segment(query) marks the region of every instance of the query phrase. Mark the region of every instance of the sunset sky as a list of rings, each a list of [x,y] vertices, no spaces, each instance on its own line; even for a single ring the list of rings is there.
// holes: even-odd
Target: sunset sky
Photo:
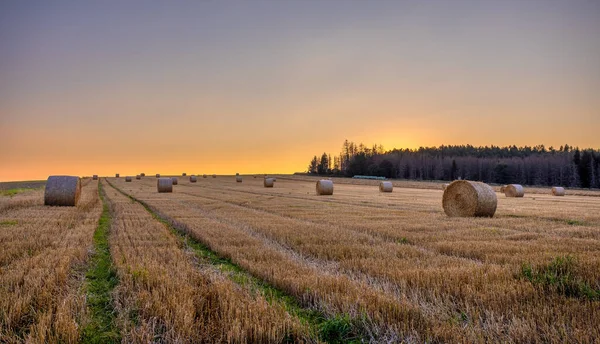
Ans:
[[[578,146],[600,149],[600,1],[255,1],[0,1],[0,181],[46,179],[49,174],[99,175],[150,173],[288,173],[305,170],[311,156],[324,152],[338,153],[344,139],[370,144],[383,144],[386,149],[450,144]]]

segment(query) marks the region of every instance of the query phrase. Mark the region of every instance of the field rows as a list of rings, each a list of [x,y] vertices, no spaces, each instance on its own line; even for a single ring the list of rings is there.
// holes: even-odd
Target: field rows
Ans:
[[[394,187],[420,189],[441,190],[444,183],[450,183],[447,181],[430,181],[404,180],[398,179],[400,180],[391,180],[394,186]],[[332,177],[331,180],[333,180],[336,185],[345,184],[353,185],[378,186],[379,184],[379,180],[360,179],[350,178]],[[600,191],[578,188],[569,188],[567,191],[568,195],[581,196],[600,197]],[[524,189],[526,194],[546,195],[550,195],[551,191],[551,187],[535,186],[526,186]],[[282,175],[278,177],[279,179],[293,181],[316,181],[319,177],[304,175]],[[497,193],[499,191],[501,185],[491,185]]]
[[[294,338],[301,335],[301,325],[293,320],[281,307],[271,306],[261,296],[253,297],[212,271],[209,267],[194,262],[190,254],[183,250],[179,241],[163,224],[157,221],[140,204],[133,202],[110,186],[105,189],[113,211],[113,223],[110,240],[111,252],[118,274],[120,282],[116,292],[117,306],[120,316],[119,322],[123,339],[127,342],[146,342],[150,341],[171,342],[281,342],[285,337]],[[138,318],[137,323],[132,322],[134,315]]]
[[[88,257],[88,251],[92,244],[92,237],[102,208],[98,195],[96,182],[87,179],[83,186],[79,207],[44,207],[43,202],[43,190],[35,190],[0,199],[0,222],[0,342],[20,342],[25,340],[36,343],[43,342],[73,342],[79,339],[79,324],[85,322],[85,297],[81,292],[83,269]]]
[[[128,182],[111,177],[100,182],[84,179],[81,201],[77,207],[44,207],[42,188],[0,194],[0,342],[214,342],[316,342],[321,341],[432,342],[594,342],[600,335],[600,200],[596,197],[570,195],[559,199],[540,193],[520,199],[500,197],[495,218],[447,218],[441,208],[442,191],[427,183],[400,182],[391,194],[380,193],[372,181],[337,180],[333,197],[315,196],[313,178],[279,176],[274,188],[263,188],[261,178],[246,177],[238,184],[233,177],[217,177],[192,182],[181,176],[172,193],[157,193],[154,176]],[[108,226],[105,234],[106,255],[98,256],[98,234],[103,225]],[[105,296],[91,294],[90,284],[101,283],[107,277]],[[89,273],[100,264],[108,269],[107,275]]]
[[[500,201],[500,217],[492,219],[449,219],[442,215],[439,204],[442,191],[398,189],[388,198],[362,186],[346,185],[338,187],[334,196],[326,200],[311,193],[313,184],[278,179],[275,189],[261,188],[262,180],[247,178],[241,185],[230,178],[207,179],[193,185],[183,179],[172,194],[156,194],[153,189],[155,181],[149,178],[137,184],[121,183],[128,192],[193,230],[203,232],[214,224],[201,222],[207,218],[252,233],[266,244],[281,245],[309,260],[322,265],[321,271],[334,270],[354,281],[361,282],[369,281],[369,287],[380,295],[408,301],[423,318],[423,332],[441,335],[427,327],[434,324],[446,338],[466,338],[471,341],[479,338],[512,340],[523,338],[533,342],[562,338],[594,339],[597,335],[597,303],[572,299],[556,293],[549,293],[518,277],[523,264],[542,265],[554,257],[577,256],[576,271],[578,278],[593,286],[597,286],[599,278],[598,264],[599,256],[597,213],[579,211],[572,214],[586,221],[586,226],[573,225],[561,220],[561,213],[548,212],[548,219],[536,218],[539,206],[527,200],[518,206],[519,218],[503,215],[502,205],[515,200]],[[413,211],[401,208],[420,195],[420,202],[427,203],[424,211]],[[385,202],[389,205],[378,208],[372,205]],[[591,211],[599,206],[591,201]],[[400,336],[407,336],[401,329],[397,329]],[[423,333],[411,334],[417,338]],[[565,205],[575,207],[566,200]]]

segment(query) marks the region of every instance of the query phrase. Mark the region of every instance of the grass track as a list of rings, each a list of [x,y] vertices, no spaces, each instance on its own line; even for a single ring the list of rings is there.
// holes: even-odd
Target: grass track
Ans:
[[[279,303],[289,313],[311,328],[313,334],[321,341],[328,343],[357,343],[369,341],[363,334],[358,333],[352,319],[348,316],[342,315],[327,319],[321,312],[304,308],[300,305],[294,297],[254,276],[244,270],[229,259],[221,257],[207,246],[191,237],[187,232],[184,226],[180,226],[167,216],[161,214],[146,203],[128,194],[112,184],[107,180],[108,184],[125,196],[141,205],[158,221],[164,225],[187,247],[191,249],[199,259],[207,262],[234,282],[264,296],[270,302]]]
[[[86,281],[85,288],[87,293],[88,307],[90,311],[90,322],[83,327],[81,341],[84,343],[119,343],[121,337],[115,323],[115,314],[111,295],[112,291],[118,283],[118,277],[112,264],[108,239],[112,219],[109,207],[104,195],[101,183],[99,181],[98,186],[99,197],[102,201],[103,209],[93,238],[95,251],[90,260],[90,267],[86,274]]]

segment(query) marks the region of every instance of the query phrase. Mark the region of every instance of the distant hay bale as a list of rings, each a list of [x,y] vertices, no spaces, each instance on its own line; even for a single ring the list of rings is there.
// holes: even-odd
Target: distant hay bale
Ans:
[[[145,173],[140,173],[141,178],[142,177],[145,177]]]
[[[255,176],[254,174],[253,178],[257,178],[256,174]]]
[[[316,186],[316,191],[317,195],[332,195],[333,193],[333,181],[324,179],[317,181]]]
[[[141,178],[141,176],[140,175],[136,175],[136,180],[140,180]]]
[[[505,193],[506,189],[508,185],[505,185],[501,186],[499,190],[501,194],[502,193]]]
[[[203,178],[207,178],[207,175],[205,174],[203,174]]]
[[[160,178],[160,174],[156,174],[156,178]]]
[[[444,190],[448,187],[449,183],[446,183],[442,184],[442,189]]]
[[[457,180],[448,185],[443,194],[443,208],[446,214],[451,217],[493,217],[497,206],[497,199],[496,194],[490,186],[484,183],[464,180]]]
[[[217,177],[215,173],[214,175],[213,173],[212,178],[216,178]]]
[[[190,182],[193,183],[197,182],[197,177],[194,175],[193,175],[189,177]]]
[[[239,173],[236,173],[236,176],[239,176]]]
[[[184,172],[185,173],[182,173],[183,178],[184,177],[188,175]]]
[[[173,190],[173,180],[170,178],[159,178],[157,181],[157,189],[159,193],[171,193]]]
[[[380,192],[392,192],[393,190],[393,186],[392,182],[388,181],[382,181],[381,183],[380,181],[379,188]]]
[[[115,174],[115,178],[119,178],[121,176],[118,174],[119,173]]]
[[[236,182],[241,183],[242,181],[242,176],[237,175],[236,178]]]
[[[81,185],[80,178],[75,176],[49,176],[46,183],[44,198],[44,204],[51,206],[76,206],[79,200],[81,192]]]
[[[125,178],[125,182],[132,182],[132,177],[130,176],[126,176]]]
[[[551,191],[553,196],[565,196],[565,191],[564,187],[552,187],[552,191]]]
[[[522,186],[518,184],[510,184],[505,186],[504,192],[506,197],[523,197],[524,195],[524,190]]]
[[[172,185],[178,185],[178,179],[179,178],[175,177],[170,178],[172,179]]]
[[[264,178],[264,187],[273,187],[274,183],[273,179],[271,178]]]
[[[94,180],[98,180],[98,175],[93,175],[92,179]]]
[[[277,180],[277,178],[276,177],[272,177],[273,181],[276,182]]]

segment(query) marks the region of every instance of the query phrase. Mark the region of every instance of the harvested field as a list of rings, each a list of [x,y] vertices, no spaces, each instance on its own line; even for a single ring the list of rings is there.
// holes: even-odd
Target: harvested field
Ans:
[[[282,307],[270,306],[262,296],[254,297],[218,274],[212,271],[210,266],[198,264],[182,247],[176,236],[163,224],[159,222],[139,204],[135,203],[112,187],[108,187],[105,192],[113,210],[113,224],[110,240],[111,253],[121,282],[117,288],[117,304],[119,311],[119,326],[125,342],[146,342],[150,341],[171,342],[279,342],[286,338],[301,338],[301,324],[287,313]],[[138,317],[135,323],[131,320],[134,314]]]
[[[85,296],[81,291],[82,276],[92,243],[92,238],[102,208],[98,195],[98,182],[88,179],[83,181],[82,192],[78,207],[47,207],[43,205],[43,190],[35,190],[17,195],[9,199],[0,198],[0,272],[0,342],[16,343],[25,341],[38,342],[77,342],[79,334],[78,324],[85,322]]]
[[[392,181],[394,187],[405,188],[428,189],[437,190],[442,189],[442,185],[450,182],[440,181],[425,181],[403,180],[389,180]],[[368,185],[379,186],[379,180],[358,179],[333,177],[329,179],[334,180],[334,184]],[[586,189],[572,188],[567,188],[569,195],[600,197],[600,191]],[[273,175],[283,179],[299,181],[311,181],[316,182],[320,177],[301,175]],[[532,193],[535,194],[547,194],[551,192],[551,187],[530,186],[525,186],[524,190],[526,194]],[[489,184],[494,188],[496,192],[500,192],[501,185]]]
[[[282,288],[300,299],[310,299],[304,306],[322,309],[330,316],[368,314],[369,321],[359,333],[372,332],[387,338],[414,338],[418,340],[469,341],[560,341],[570,339],[589,341],[600,336],[598,315],[600,283],[600,203],[596,197],[569,195],[557,200],[548,194],[528,194],[522,199],[498,197],[498,209],[493,219],[446,218],[441,207],[442,188],[430,189],[402,188],[391,194],[380,194],[376,187],[353,184],[339,183],[334,195],[325,199],[314,194],[314,180],[304,182],[281,177],[277,188],[262,188],[262,181],[253,179],[241,186],[224,176],[198,184],[185,183],[172,195],[157,195],[148,181],[129,188],[131,194],[179,224],[199,240],[251,272]],[[295,267],[278,272],[280,265],[314,268],[315,281],[335,275],[334,290],[356,290],[358,300],[372,300],[364,305],[354,302],[348,304],[329,288],[322,288],[308,277],[290,282]],[[539,274],[559,264],[568,271],[568,286],[549,285]],[[396,313],[385,306],[390,300],[401,306],[409,326],[392,321]],[[253,257],[253,250],[262,256],[270,252],[267,260]],[[302,285],[312,292],[308,295],[295,289]],[[123,187],[124,182],[116,180],[116,185]]]
[[[315,195],[315,178],[280,175],[276,188],[264,188],[262,178],[250,178],[240,184],[229,176],[203,179],[193,183],[183,178],[173,193],[157,193],[155,178],[126,183],[124,179],[108,178],[102,182],[112,218],[107,244],[118,280],[110,301],[115,310],[117,334],[124,342],[281,342],[286,338],[294,341],[459,342],[591,342],[600,338],[600,199],[600,192],[586,191],[585,196],[571,193],[557,199],[547,191],[542,194],[526,189],[525,198],[498,197],[494,218],[448,218],[442,208],[442,189],[439,183],[396,182],[392,193],[379,193],[378,181],[335,179],[335,194],[325,197]],[[81,338],[78,325],[86,326],[88,315],[80,285],[92,236],[101,209],[96,182],[85,178],[80,207],[69,209],[43,208],[43,190],[32,190],[0,198],[0,300],[25,298],[19,303],[2,301],[0,341],[14,342],[44,336],[65,341]],[[20,266],[47,251],[64,276],[50,287],[65,292],[48,294],[44,300],[58,315],[38,319],[38,313],[23,317],[36,294],[5,287],[26,269]],[[69,232],[41,214],[53,210],[71,221]],[[54,266],[35,260],[40,276],[54,275]],[[56,264],[57,257],[77,257],[76,263],[66,258]],[[32,291],[48,288],[31,284]],[[70,251],[62,247],[75,242]],[[40,216],[26,216],[37,210]]]

